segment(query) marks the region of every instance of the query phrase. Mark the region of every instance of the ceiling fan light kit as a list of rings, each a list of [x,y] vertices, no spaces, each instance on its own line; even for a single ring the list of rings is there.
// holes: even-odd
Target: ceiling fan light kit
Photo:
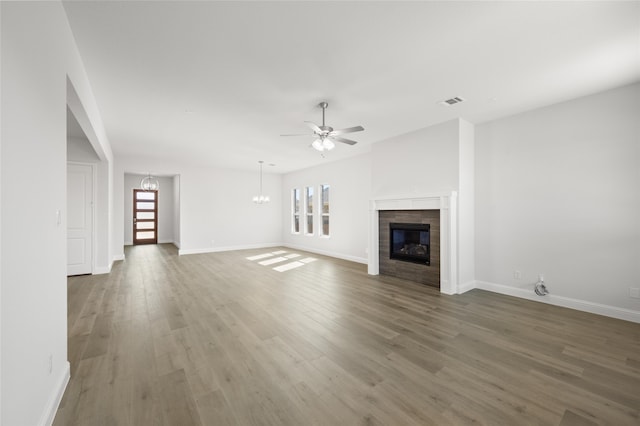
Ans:
[[[326,138],[322,140],[318,139],[313,142],[311,146],[315,149],[321,152],[327,150],[327,151],[331,150],[335,148],[335,144],[330,140]]]
[[[328,106],[328,102],[322,102],[317,105],[322,109],[322,125],[319,126],[312,122],[306,120],[305,123],[314,131],[311,136],[315,136],[317,139],[310,145],[319,152],[329,151],[335,148],[335,142],[344,143],[350,145],[355,145],[357,142],[346,138],[338,137],[343,134],[362,131],[365,129],[361,126],[357,126],[343,129],[334,130],[332,126],[327,126],[325,122],[325,111]],[[283,136],[305,136],[298,134],[289,134],[287,135],[280,135]]]

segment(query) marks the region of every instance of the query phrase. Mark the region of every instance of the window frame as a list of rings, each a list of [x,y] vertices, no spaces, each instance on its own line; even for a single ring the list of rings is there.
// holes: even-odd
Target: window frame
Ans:
[[[319,222],[318,235],[322,238],[330,238],[331,233],[330,229],[330,191],[331,185],[327,183],[319,185],[320,208],[318,209],[319,219],[318,224]],[[328,206],[326,214],[324,211],[325,199],[325,194],[324,189],[327,188],[327,198],[326,202]],[[327,223],[328,231],[325,235],[324,230],[324,220],[325,216],[327,219]]]
[[[314,202],[315,189],[313,185],[304,187],[304,219],[305,217],[304,226],[304,235],[309,236],[314,236],[315,220],[315,215],[313,210]],[[309,220],[311,220],[311,230],[309,233]],[[311,190],[311,194],[309,194],[309,190]],[[311,199],[311,203],[309,202]]]
[[[291,210],[292,214],[291,217],[292,221],[291,226],[291,233],[296,235],[301,233],[300,230],[300,214],[301,216],[300,207],[300,192],[301,194],[300,188],[293,188],[291,191]],[[298,229],[296,232],[296,217],[298,220]],[[297,200],[298,202],[296,207],[296,194],[298,198]]]

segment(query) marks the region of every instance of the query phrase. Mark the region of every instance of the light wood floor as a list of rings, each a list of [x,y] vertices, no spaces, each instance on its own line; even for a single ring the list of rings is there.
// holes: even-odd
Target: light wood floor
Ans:
[[[430,287],[392,278],[368,276],[364,265],[313,255],[318,261],[282,273],[245,258],[277,249],[252,250],[178,257],[173,245],[129,247],[125,261],[117,263],[111,274],[69,278],[69,351],[71,378],[54,425],[396,425],[594,425],[640,425],[640,325],[476,290],[457,296],[443,296]]]

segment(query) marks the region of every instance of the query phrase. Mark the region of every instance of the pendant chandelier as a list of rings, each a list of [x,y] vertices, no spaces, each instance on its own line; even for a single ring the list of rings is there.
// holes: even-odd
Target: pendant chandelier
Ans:
[[[269,196],[267,196],[263,195],[263,179],[262,175],[263,161],[261,160],[259,161],[260,167],[260,190],[259,195],[254,196],[253,198],[253,202],[257,204],[261,204],[268,203],[270,200]]]
[[[148,175],[142,179],[140,185],[141,189],[145,190],[146,191],[154,191],[159,189],[159,183],[157,179],[153,177],[152,177],[149,172]]]

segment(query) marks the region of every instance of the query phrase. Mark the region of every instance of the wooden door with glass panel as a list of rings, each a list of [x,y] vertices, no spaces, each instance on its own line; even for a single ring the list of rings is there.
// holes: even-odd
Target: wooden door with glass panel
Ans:
[[[133,200],[133,241],[134,245],[145,244],[157,244],[157,218],[158,196],[158,191],[149,191],[138,189],[134,189]]]

